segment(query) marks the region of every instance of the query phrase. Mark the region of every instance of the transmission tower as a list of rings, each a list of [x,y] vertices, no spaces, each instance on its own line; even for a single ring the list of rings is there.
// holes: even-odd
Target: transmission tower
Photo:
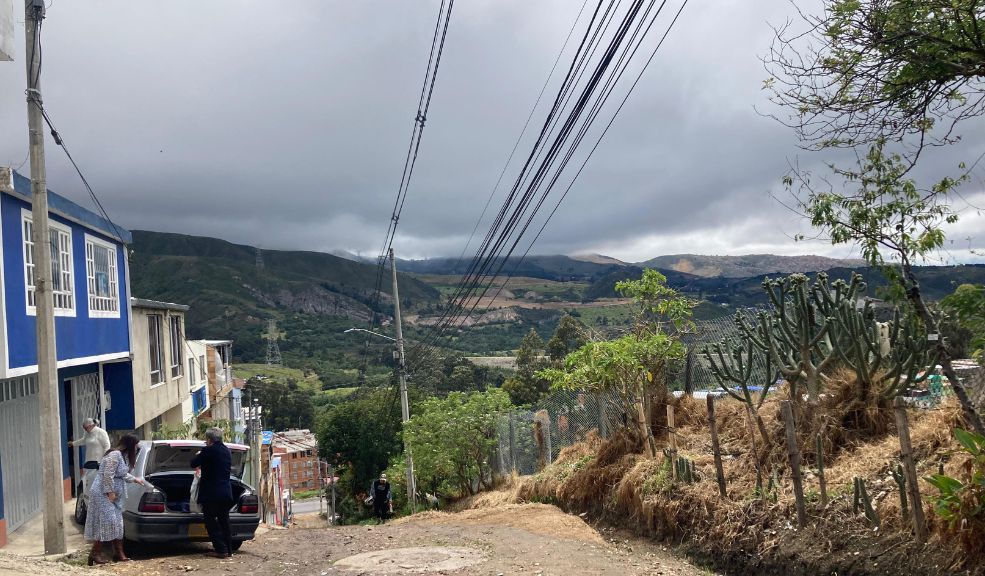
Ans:
[[[264,266],[262,250],[258,245],[255,249],[255,255],[256,269],[258,274],[262,273]]]
[[[267,341],[266,366],[280,366],[282,363],[281,355],[277,341],[279,338],[279,333],[276,324],[276,320],[272,319],[268,321],[267,332],[264,337]]]

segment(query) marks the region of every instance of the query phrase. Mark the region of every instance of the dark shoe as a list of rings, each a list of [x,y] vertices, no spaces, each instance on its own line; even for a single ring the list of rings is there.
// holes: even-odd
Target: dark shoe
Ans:
[[[87,561],[87,566],[107,564],[110,561],[104,557],[102,553],[102,542],[98,541],[95,541],[92,546]]]
[[[208,557],[223,559],[231,557],[231,554],[222,552],[215,551],[211,551],[204,554]]]
[[[114,561],[130,561],[131,559],[126,556],[124,550],[123,543],[122,539],[118,539],[113,541],[113,547],[115,552]]]

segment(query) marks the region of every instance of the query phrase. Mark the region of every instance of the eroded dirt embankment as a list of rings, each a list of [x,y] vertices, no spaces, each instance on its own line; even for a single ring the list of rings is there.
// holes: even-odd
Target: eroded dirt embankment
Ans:
[[[665,458],[644,456],[642,446],[622,435],[606,442],[594,437],[565,449],[554,463],[535,476],[511,478],[499,491],[480,495],[460,504],[464,507],[479,508],[513,502],[548,502],[600,524],[615,526],[673,545],[704,565],[729,574],[816,575],[985,574],[985,559],[966,553],[953,539],[943,534],[929,498],[936,492],[927,484],[921,483],[925,511],[932,533],[928,545],[917,545],[900,513],[899,491],[890,473],[899,458],[899,441],[891,425],[866,436],[845,428],[830,428],[824,440],[828,456],[825,471],[830,502],[823,508],[818,501],[817,478],[809,466],[815,456],[804,438],[803,445],[809,520],[807,528],[798,530],[783,444],[760,446],[766,476],[775,478],[776,488],[763,498],[755,492],[755,467],[748,448],[748,422],[724,403],[719,416],[729,494],[724,499],[718,493],[707,427],[707,412],[692,402],[678,405],[678,447],[681,454],[694,461],[699,479],[693,483],[672,482]],[[936,473],[938,465],[954,476],[961,464],[950,430],[960,422],[957,406],[949,404],[937,410],[912,413],[911,434],[920,478]],[[853,509],[851,485],[854,477],[864,478],[881,522],[877,529]],[[768,403],[762,411],[769,432],[783,431],[777,411]]]

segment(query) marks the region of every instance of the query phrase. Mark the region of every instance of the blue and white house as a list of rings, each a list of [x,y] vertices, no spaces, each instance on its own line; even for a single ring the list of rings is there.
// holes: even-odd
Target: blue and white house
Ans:
[[[131,380],[131,323],[127,248],[132,234],[56,193],[49,193],[50,227],[61,425],[64,441],[81,436],[83,419],[91,417],[105,423],[107,411],[112,411],[112,396],[105,393],[117,379]],[[5,537],[41,511],[41,499],[36,332],[36,312],[34,296],[35,246],[32,241],[31,180],[11,169],[0,167],[0,548],[7,542]],[[64,448],[63,469],[66,500],[72,496],[84,457],[79,448]]]

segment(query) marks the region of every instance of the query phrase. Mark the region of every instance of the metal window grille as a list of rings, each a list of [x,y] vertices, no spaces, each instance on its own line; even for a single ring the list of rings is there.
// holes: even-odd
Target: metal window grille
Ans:
[[[86,250],[87,275],[90,311],[100,313],[119,313],[119,299],[117,285],[116,252],[115,248],[90,241],[86,241]]]
[[[151,383],[156,384],[164,381],[163,367],[164,361],[163,357],[162,334],[162,315],[147,315],[150,361],[150,369]]]
[[[49,242],[51,254],[52,278],[52,292],[54,309],[74,310],[74,299],[72,277],[72,246],[70,232],[52,226],[49,230]],[[33,221],[25,217],[23,224],[25,269],[25,276],[27,292],[27,304],[30,308],[36,306],[35,286],[36,282],[34,245],[33,238]]]
[[[183,367],[183,355],[181,327],[181,317],[177,316],[170,316],[170,324],[171,368],[171,378],[181,376]]]

